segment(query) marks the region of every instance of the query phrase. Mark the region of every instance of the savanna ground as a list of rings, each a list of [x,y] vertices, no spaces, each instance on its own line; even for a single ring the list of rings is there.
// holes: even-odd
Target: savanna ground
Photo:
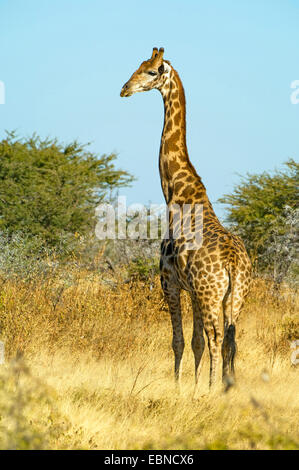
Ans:
[[[181,395],[176,394],[173,381],[173,358],[170,320],[157,277],[152,284],[140,280],[125,282],[121,272],[102,276],[72,266],[67,276],[57,272],[51,276],[39,277],[26,282],[17,279],[3,280],[0,286],[0,339],[5,342],[6,363],[0,366],[0,448],[5,449],[299,449],[299,369],[291,364],[290,340],[299,339],[298,297],[285,287],[276,295],[270,283],[256,278],[237,327],[238,351],[236,361],[237,383],[225,393],[221,384],[214,393],[208,394],[208,373],[209,367],[207,345],[203,360],[204,365],[197,392],[193,395],[193,355],[191,350],[192,314],[188,296],[183,294],[184,329],[186,346],[184,354]]]

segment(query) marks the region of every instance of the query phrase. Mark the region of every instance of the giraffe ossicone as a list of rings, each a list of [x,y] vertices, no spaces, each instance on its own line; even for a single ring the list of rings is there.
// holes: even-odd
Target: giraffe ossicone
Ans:
[[[135,93],[157,89],[162,95],[164,103],[164,123],[160,146],[159,163],[162,190],[168,207],[176,205],[181,209],[181,223],[186,222],[192,232],[202,229],[202,241],[199,248],[188,247],[188,231],[178,238],[173,236],[179,222],[169,213],[169,237],[164,239],[161,244],[161,259],[160,263],[161,283],[170,311],[173,333],[172,345],[175,358],[175,380],[179,381],[184,347],[180,295],[182,289],[188,291],[191,297],[193,312],[193,327],[192,346],[195,362],[195,380],[197,384],[200,371],[201,361],[205,346],[204,331],[207,338],[210,357],[210,387],[216,383],[216,373],[221,350],[223,363],[222,374],[224,381],[234,374],[234,360],[236,349],[236,323],[250,286],[251,278],[251,264],[242,240],[223,227],[218,219],[208,198],[205,187],[189,159],[186,142],[186,109],[184,89],[178,74],[169,61],[163,58],[164,48],[154,48],[150,59],[143,62],[121,89],[121,97],[128,97]],[[202,221],[200,226],[196,219],[196,205],[202,207]],[[184,213],[184,205],[190,205],[192,209],[188,214]],[[219,326],[223,321],[223,329]]]

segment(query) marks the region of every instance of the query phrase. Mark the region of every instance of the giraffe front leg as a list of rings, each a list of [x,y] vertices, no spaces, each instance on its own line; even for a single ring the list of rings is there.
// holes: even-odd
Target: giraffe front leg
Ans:
[[[179,389],[181,370],[181,364],[184,348],[184,340],[183,333],[181,312],[180,293],[180,289],[176,287],[171,287],[162,283],[163,288],[166,300],[168,304],[170,313],[173,332],[172,347],[174,352],[175,360],[175,366],[174,370],[175,376],[175,382]]]
[[[203,324],[200,311],[198,302],[197,302],[196,298],[192,297],[193,319],[193,330],[192,343],[191,343],[194,356],[195,364],[195,384],[194,393],[195,393],[197,385],[201,370],[201,365],[202,365],[201,361],[202,357],[205,347],[205,342],[203,332]]]

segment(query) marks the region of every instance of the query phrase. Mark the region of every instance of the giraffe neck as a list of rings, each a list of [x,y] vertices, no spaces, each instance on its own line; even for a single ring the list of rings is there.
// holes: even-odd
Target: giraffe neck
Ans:
[[[174,203],[181,203],[194,201],[203,203],[203,199],[207,198],[205,188],[189,159],[186,141],[186,116],[185,93],[180,79],[178,74],[168,63],[164,61],[165,72],[165,80],[160,90],[164,103],[164,125],[161,139],[159,165],[162,189],[167,204]]]

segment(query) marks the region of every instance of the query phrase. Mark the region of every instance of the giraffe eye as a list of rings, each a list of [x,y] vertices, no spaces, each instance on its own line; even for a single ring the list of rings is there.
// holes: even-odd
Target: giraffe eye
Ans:
[[[153,71],[148,71],[148,74],[152,76],[158,75],[157,74],[157,72]]]

